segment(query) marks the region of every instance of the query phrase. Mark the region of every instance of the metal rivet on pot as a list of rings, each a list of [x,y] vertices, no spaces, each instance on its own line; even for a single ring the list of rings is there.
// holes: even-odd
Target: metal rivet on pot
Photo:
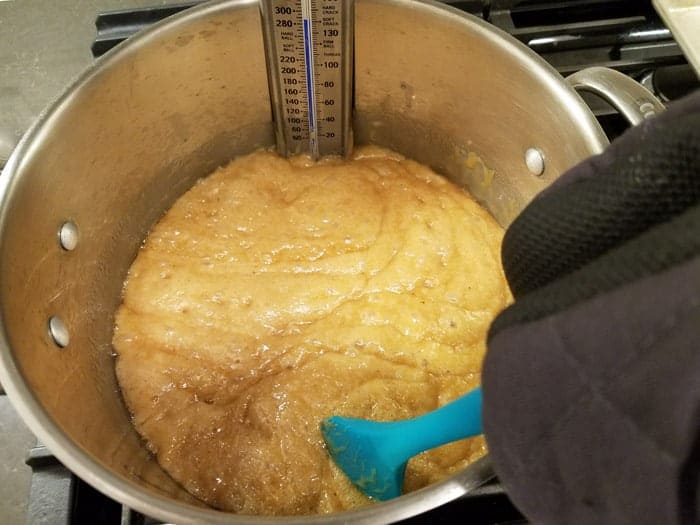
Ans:
[[[66,347],[69,344],[70,338],[67,326],[65,324],[58,316],[54,316],[49,319],[49,333],[52,339],[56,345],[62,348]]]
[[[539,149],[535,148],[528,148],[525,153],[525,162],[529,171],[534,175],[539,176],[544,173],[545,166],[545,162],[543,153]]]
[[[78,229],[75,223],[69,221],[64,223],[61,227],[59,231],[59,241],[62,248],[68,251],[71,251],[75,249],[78,243],[79,237]]]
[[[656,115],[656,111],[654,106],[651,102],[642,103],[639,107],[640,112],[642,113],[644,118],[647,119],[655,116]]]

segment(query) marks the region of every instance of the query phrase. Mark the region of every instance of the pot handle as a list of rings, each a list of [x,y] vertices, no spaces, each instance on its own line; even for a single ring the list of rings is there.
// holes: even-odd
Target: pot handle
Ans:
[[[584,91],[592,93],[600,97],[609,103],[633,125],[637,125],[644,120],[664,111],[665,107],[653,94],[638,82],[624,74],[612,69],[604,67],[588,67],[565,78],[576,91]]]

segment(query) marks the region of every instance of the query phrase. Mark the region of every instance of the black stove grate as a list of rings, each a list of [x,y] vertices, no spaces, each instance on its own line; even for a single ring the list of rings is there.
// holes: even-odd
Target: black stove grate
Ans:
[[[513,35],[547,60],[563,75],[568,75],[588,66],[601,66],[610,67],[635,76],[641,74],[645,69],[668,65],[688,64],[680,48],[653,8],[650,1],[628,0],[581,0],[557,2],[533,2],[493,1],[488,16],[489,21]]]

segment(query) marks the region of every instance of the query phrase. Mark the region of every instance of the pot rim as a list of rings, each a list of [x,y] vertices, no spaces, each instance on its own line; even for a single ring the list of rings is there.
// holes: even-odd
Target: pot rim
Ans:
[[[58,459],[80,478],[108,496],[148,516],[176,523],[198,523],[272,525],[283,521],[293,523],[385,523],[411,517],[451,501],[482,485],[493,476],[490,458],[484,457],[449,478],[393,500],[355,510],[324,515],[291,517],[285,516],[272,517],[234,514],[178,501],[153,492],[147,492],[135,483],[113,472],[72,441],[42,407],[24,380],[11,351],[3,317],[0,311],[0,381],[13,405],[32,432],[47,446]],[[113,64],[136,52],[164,32],[177,30],[193,21],[221,12],[252,7],[258,4],[258,0],[220,0],[193,7],[155,24],[111,50],[88,67],[44,110],[22,138],[5,165],[0,181],[0,244],[6,224],[9,205],[23,167],[36,152],[36,145],[50,131],[53,122],[69,109],[76,92],[88,88],[91,83]],[[363,0],[369,2],[393,4],[412,4],[413,8],[462,23],[466,20],[480,34],[503,48],[534,71],[561,97],[560,101],[581,124],[584,139],[592,154],[602,151],[608,142],[597,121],[580,97],[548,63],[508,34],[478,18],[435,0]]]

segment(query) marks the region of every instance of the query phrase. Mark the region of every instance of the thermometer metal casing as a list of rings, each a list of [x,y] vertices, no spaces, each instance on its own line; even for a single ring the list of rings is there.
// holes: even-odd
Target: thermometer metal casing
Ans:
[[[314,159],[327,155],[350,155],[352,148],[352,132],[351,128],[353,76],[354,0],[261,0],[262,17],[270,92],[278,151],[285,156],[307,153]]]

